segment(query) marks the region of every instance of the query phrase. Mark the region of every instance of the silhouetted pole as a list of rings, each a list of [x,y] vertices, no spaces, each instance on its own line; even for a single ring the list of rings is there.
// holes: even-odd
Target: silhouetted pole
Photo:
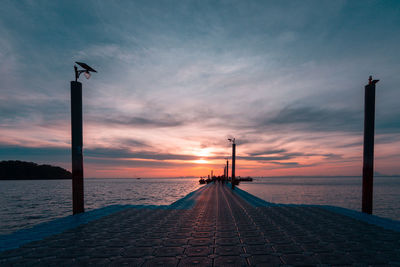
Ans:
[[[84,199],[83,176],[83,156],[82,149],[83,145],[82,136],[82,83],[75,81],[71,81],[71,120],[72,142],[72,183],[73,205],[73,214],[76,214],[84,212]]]
[[[72,184],[73,206],[73,214],[84,213],[84,195],[83,172],[83,155],[82,148],[83,150],[82,131],[82,84],[78,81],[80,74],[84,73],[84,75],[88,80],[91,76],[90,72],[98,72],[85,63],[81,62],[74,62],[84,69],[78,70],[78,66],[74,65],[75,81],[71,81],[71,136],[72,142],[71,141],[72,149]]]
[[[369,78],[369,84],[365,86],[365,102],[364,125],[364,139],[363,162],[363,174],[362,197],[362,212],[372,214],[373,202],[373,172],[374,150],[374,135],[375,113],[375,84],[380,80],[372,80],[372,75]]]
[[[233,140],[232,147],[232,180],[231,178],[232,185],[232,189],[236,188],[235,187],[235,161],[236,145],[234,141]]]
[[[227,159],[226,164],[226,178],[228,182],[229,176],[229,162]]]

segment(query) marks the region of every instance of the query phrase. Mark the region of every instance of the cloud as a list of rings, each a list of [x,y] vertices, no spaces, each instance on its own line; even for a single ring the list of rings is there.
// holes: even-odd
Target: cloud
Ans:
[[[262,162],[269,161],[286,160],[291,159],[295,156],[287,155],[283,155],[281,156],[277,156],[263,157],[245,156],[237,156],[237,160],[238,159],[253,161],[258,161]]]
[[[270,163],[278,165],[287,166],[293,167],[291,166],[297,167],[302,166],[297,162],[270,162]]]
[[[136,147],[143,148],[150,148],[151,146],[148,142],[131,138],[121,138],[119,139],[115,140],[110,140],[110,141],[123,147],[133,147],[138,148]]]
[[[85,163],[92,164],[103,167],[112,167],[117,170],[121,170],[121,169],[134,167],[145,168],[170,168],[185,167],[194,165],[193,163],[187,162],[169,162],[165,161],[143,160],[128,160],[108,158],[94,158],[88,157],[90,158],[85,158]]]
[[[337,110],[312,107],[293,107],[289,106],[279,111],[274,117],[265,120],[262,122],[262,126],[286,126],[284,125],[292,126],[293,128],[312,132],[317,131],[317,132],[334,131],[341,132],[345,131],[354,132],[358,132],[362,130],[363,119],[362,118],[362,113],[356,111],[341,109],[335,109]]]
[[[283,153],[288,151],[285,149],[276,149],[274,150],[268,150],[260,151],[249,153],[250,156],[256,156],[265,155],[274,154],[278,154]]]
[[[88,157],[95,158],[123,158],[127,159],[131,158],[140,159],[165,160],[196,160],[200,158],[198,156],[178,154],[161,153],[153,152],[142,151],[134,152],[127,149],[103,148],[89,148],[84,150],[84,154]]]
[[[184,121],[180,121],[176,119],[172,116],[171,115],[167,115],[162,118],[153,119],[149,118],[141,117],[134,117],[120,116],[117,118],[107,118],[101,121],[102,124],[109,124],[123,126],[140,127],[147,128],[151,128],[174,127],[181,126],[185,123]]]

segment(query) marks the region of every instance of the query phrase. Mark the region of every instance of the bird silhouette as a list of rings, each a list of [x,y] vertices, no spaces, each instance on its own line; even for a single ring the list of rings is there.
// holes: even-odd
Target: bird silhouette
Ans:
[[[369,80],[368,78],[369,81],[369,85],[374,85],[378,82],[380,81],[378,80],[372,80],[372,76],[369,76]]]

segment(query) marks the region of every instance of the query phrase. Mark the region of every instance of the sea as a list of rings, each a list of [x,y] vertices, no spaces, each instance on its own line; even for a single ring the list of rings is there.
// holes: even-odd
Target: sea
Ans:
[[[72,197],[71,180],[30,180],[18,181],[12,180],[4,181],[0,182],[0,235],[10,234],[21,229],[30,228],[37,224],[53,220],[57,218],[68,216],[72,214]],[[239,188],[269,202],[287,204],[310,204],[338,206],[360,211],[361,207],[361,177],[276,177],[272,178],[262,177],[255,178],[253,182],[241,182]],[[121,179],[111,178],[107,179],[85,178],[85,210],[87,211],[111,205],[121,204],[142,205],[169,205],[202,186],[197,178],[161,178]],[[400,220],[400,177],[374,177],[374,214],[395,220]]]

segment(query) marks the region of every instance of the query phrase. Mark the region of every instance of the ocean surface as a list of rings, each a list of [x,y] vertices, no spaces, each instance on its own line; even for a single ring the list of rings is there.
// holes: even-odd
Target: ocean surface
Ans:
[[[72,214],[72,193],[70,180],[42,180],[30,181],[0,181],[0,235],[8,234],[23,228],[29,228],[37,224]],[[338,206],[360,211],[361,207],[361,177],[356,177],[280,178],[257,178],[252,182],[242,182],[238,187],[269,202],[299,204],[318,204]],[[85,179],[85,209],[90,210],[116,204],[151,205],[168,205],[202,186],[198,182],[198,178],[154,178],[150,179]],[[391,219],[400,220],[400,177],[375,177],[374,184],[374,214]]]
[[[0,181],[0,235],[8,234],[20,229],[29,228],[37,224],[55,219],[55,218],[64,217],[72,214],[72,180],[46,180],[4,181]],[[168,205],[185,196],[200,187],[199,183],[197,178],[124,179],[99,179],[89,178],[84,180],[85,200],[85,209],[86,211],[117,204],[148,205]]]
[[[361,211],[362,197],[362,177],[306,177],[290,178],[277,177],[273,178],[256,178],[251,182],[241,182],[238,187],[266,201],[275,203],[292,204],[310,204],[338,206],[358,211]],[[374,177],[373,208],[373,214],[378,216],[400,221],[400,177]]]

